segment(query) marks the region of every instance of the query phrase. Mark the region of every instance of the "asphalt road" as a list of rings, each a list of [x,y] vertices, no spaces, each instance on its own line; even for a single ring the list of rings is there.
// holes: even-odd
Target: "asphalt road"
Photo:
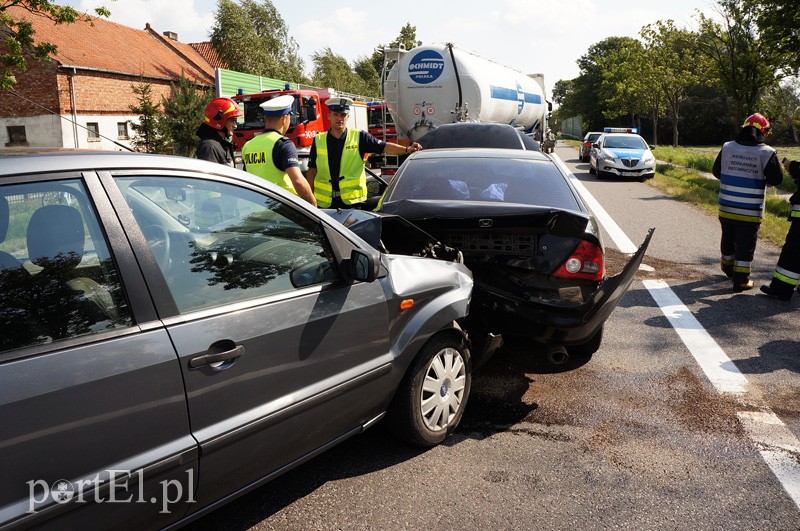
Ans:
[[[394,442],[378,427],[348,441],[191,525],[190,529],[554,529],[800,530],[800,510],[764,459],[778,455],[790,464],[782,478],[795,478],[791,465],[798,466],[793,439],[800,434],[800,345],[797,322],[799,302],[781,303],[753,292],[734,294],[718,268],[719,221],[695,208],[666,197],[645,183],[595,180],[572,148],[560,147],[555,151],[631,240],[639,245],[650,226],[657,229],[645,261],[654,271],[641,271],[626,296],[607,322],[602,348],[589,360],[577,360],[556,371],[541,361],[542,352],[530,344],[509,343],[474,377],[472,394],[460,429],[443,445],[423,452]],[[653,280],[665,282],[713,341],[699,346],[685,343],[652,295]],[[728,372],[741,373],[746,381],[743,394],[720,394],[699,363],[718,349],[733,360]],[[772,411],[789,428],[777,451],[752,434],[752,426],[739,419]],[[757,285],[769,280],[779,249],[760,241],[754,266]],[[606,240],[610,260],[623,261],[608,233]],[[781,431],[777,423],[765,428],[765,437]]]

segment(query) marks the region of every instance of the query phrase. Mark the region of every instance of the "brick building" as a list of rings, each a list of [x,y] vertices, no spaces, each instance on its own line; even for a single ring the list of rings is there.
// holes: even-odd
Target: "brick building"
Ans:
[[[143,31],[117,24],[101,18],[94,18],[89,22],[56,25],[46,17],[32,14],[21,8],[12,7],[5,11],[14,18],[25,18],[33,24],[36,40],[54,43],[58,50],[45,61],[28,60],[28,71],[17,76],[17,84],[13,91],[0,90],[0,150],[5,146],[58,147],[122,150],[114,141],[130,147],[130,122],[138,123],[138,116],[131,114],[130,106],[138,103],[131,86],[144,82],[152,86],[154,103],[170,95],[170,83],[179,80],[182,74],[200,86],[214,87],[214,68],[192,45],[179,42],[173,32],[160,34],[147,25]]]

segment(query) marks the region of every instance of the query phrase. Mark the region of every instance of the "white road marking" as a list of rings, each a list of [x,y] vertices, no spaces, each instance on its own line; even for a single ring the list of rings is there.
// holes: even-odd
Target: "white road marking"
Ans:
[[[660,280],[644,280],[643,284],[649,292],[711,383],[720,394],[736,397],[742,407],[747,409],[736,413],[740,422],[750,438],[755,444],[762,457],[791,499],[800,509],[800,441],[766,404],[758,391],[749,385],[746,378],[722,349],[665,282]],[[638,249],[611,217],[567,167],[557,155],[552,155],[556,162],[568,174],[587,205],[621,252],[632,254]]]

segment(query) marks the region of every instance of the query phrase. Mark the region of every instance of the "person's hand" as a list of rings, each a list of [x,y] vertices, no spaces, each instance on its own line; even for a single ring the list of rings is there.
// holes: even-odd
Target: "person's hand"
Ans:
[[[422,150],[423,148],[420,144],[416,142],[412,142],[406,149],[406,152],[410,154],[411,153]]]

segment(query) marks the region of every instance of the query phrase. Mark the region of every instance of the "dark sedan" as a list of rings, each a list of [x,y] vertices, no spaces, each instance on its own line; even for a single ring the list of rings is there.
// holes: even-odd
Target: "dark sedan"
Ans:
[[[590,355],[600,347],[604,322],[629,286],[646,250],[650,235],[621,273],[608,279],[605,273],[604,250],[598,225],[568,178],[551,158],[539,152],[495,149],[438,149],[415,153],[402,166],[382,198],[378,211],[404,217],[445,244],[462,252],[465,264],[472,270],[475,283],[468,325],[470,333],[501,334],[529,337],[548,346],[548,354],[553,362],[565,361],[570,354]]]

